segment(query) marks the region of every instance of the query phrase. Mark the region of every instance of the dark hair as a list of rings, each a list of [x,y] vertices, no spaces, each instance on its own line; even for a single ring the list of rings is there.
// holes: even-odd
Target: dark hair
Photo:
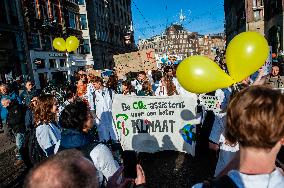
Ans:
[[[173,67],[169,66],[167,66],[164,68],[164,72],[167,73],[168,73],[171,68],[173,72],[174,71]]]
[[[242,90],[236,95],[230,103],[227,112],[227,116],[226,137],[231,143],[239,142],[241,146],[246,147],[251,147],[258,148],[269,149],[273,148],[280,139],[284,137],[284,96],[281,91],[275,90],[262,86],[252,86]]]
[[[87,121],[89,113],[90,113],[89,109],[86,103],[78,100],[66,106],[64,110],[62,111],[59,119],[59,123],[62,128],[73,129],[80,131],[82,131],[84,127],[84,123]]]
[[[146,75],[145,71],[142,71],[138,72],[138,75],[141,74],[145,76],[146,76]]]
[[[65,96],[65,100],[72,98],[74,95],[75,94],[77,93],[77,87],[75,86],[68,86],[66,90]]]
[[[25,85],[29,82],[32,84],[34,84],[31,80],[27,80],[25,83]]]
[[[128,81],[122,81],[122,85],[128,87],[126,88],[130,91],[132,91],[133,88],[132,87],[131,83]]]
[[[272,63],[272,67],[273,67],[277,66],[279,69],[279,71],[278,75],[281,76],[282,76],[283,72],[283,71],[282,67],[280,63]]]
[[[101,77],[95,76],[93,80],[91,81],[94,83],[101,83],[99,84],[103,85],[103,79]]]
[[[30,171],[25,180],[23,188],[35,188],[42,187],[63,188],[67,187],[74,188],[92,188],[98,186],[98,182],[96,176],[96,169],[92,162],[85,158],[81,152],[77,150],[74,149],[70,150],[65,150],[60,152],[55,155],[49,157],[37,165]]]
[[[114,90],[116,92],[117,92],[118,84],[118,77],[114,75],[110,75],[110,76],[106,85],[108,88]]]
[[[152,77],[155,84],[158,80],[159,82],[163,76],[161,71],[154,71],[152,75]]]

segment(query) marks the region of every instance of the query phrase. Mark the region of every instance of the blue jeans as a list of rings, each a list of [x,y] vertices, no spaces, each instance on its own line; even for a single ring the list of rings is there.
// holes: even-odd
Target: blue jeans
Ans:
[[[24,133],[15,133],[14,136],[15,134],[16,143],[17,151],[18,149],[16,156],[17,160],[21,160],[23,159],[22,156],[23,150],[22,152],[25,140],[25,136]]]

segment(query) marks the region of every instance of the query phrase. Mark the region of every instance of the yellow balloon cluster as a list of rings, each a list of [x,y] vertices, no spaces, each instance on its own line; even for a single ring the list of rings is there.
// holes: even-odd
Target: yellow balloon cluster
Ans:
[[[71,36],[67,38],[66,41],[62,38],[55,38],[53,41],[53,46],[56,50],[64,52],[66,51],[71,52],[76,50],[79,46],[79,41],[75,36]]]
[[[225,73],[218,65],[207,57],[199,56],[192,56],[187,58],[178,66],[177,73],[177,78],[179,82],[183,88],[190,92],[197,93],[207,93],[221,88],[225,88],[230,86],[236,83],[241,81],[259,69],[265,62],[267,58],[269,53],[269,49],[268,44],[265,38],[260,34],[256,32],[245,32],[238,35],[232,40],[228,46],[226,54],[226,62],[230,75],[230,76]]]

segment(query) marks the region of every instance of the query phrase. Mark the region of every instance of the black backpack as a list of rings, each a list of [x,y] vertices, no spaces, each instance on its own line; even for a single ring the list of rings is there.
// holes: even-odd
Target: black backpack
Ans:
[[[38,163],[47,158],[45,153],[42,149],[38,143],[36,136],[36,129],[34,128],[32,129],[26,133],[26,141],[24,146],[25,150],[26,157],[25,158],[25,163],[29,166],[33,166]]]
[[[202,188],[238,188],[238,187],[234,182],[229,176],[226,175],[219,178],[210,180],[208,180],[204,181],[203,184]]]

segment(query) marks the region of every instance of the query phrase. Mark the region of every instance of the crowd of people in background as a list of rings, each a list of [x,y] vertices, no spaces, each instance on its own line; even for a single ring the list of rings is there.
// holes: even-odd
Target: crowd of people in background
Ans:
[[[121,161],[121,147],[119,141],[119,135],[113,122],[112,111],[112,104],[115,94],[134,96],[158,96],[195,95],[184,90],[180,85],[175,75],[176,66],[166,66],[161,70],[152,70],[126,74],[123,79],[118,79],[115,72],[106,80],[99,76],[91,74],[86,71],[80,71],[75,74],[75,81],[64,88],[64,100],[59,100],[55,95],[35,90],[31,81],[26,81],[24,91],[20,91],[3,83],[0,87],[1,97],[0,95],[1,126],[5,135],[15,142],[17,148],[15,165],[25,164],[32,169],[29,174],[25,183],[25,187],[123,187],[132,182],[137,187],[146,187],[146,180],[142,167],[137,164],[137,179],[121,178],[123,161]],[[212,158],[214,169],[213,177],[222,177],[214,181],[206,181],[193,187],[201,187],[225,183],[226,187],[263,187],[284,187],[284,174],[275,164],[277,154],[284,143],[284,125],[282,121],[284,113],[284,97],[280,91],[271,89],[283,88],[284,84],[281,71],[281,65],[273,64],[271,74],[264,76],[261,68],[255,77],[249,77],[238,84],[229,88],[221,89],[209,94],[217,96],[221,102],[221,113],[203,112],[204,116],[202,123],[207,130],[207,148],[213,153]],[[225,63],[219,65],[226,69]],[[200,135],[204,128],[198,130]],[[197,147],[197,158],[199,151]],[[277,163],[280,168],[281,163]]]

